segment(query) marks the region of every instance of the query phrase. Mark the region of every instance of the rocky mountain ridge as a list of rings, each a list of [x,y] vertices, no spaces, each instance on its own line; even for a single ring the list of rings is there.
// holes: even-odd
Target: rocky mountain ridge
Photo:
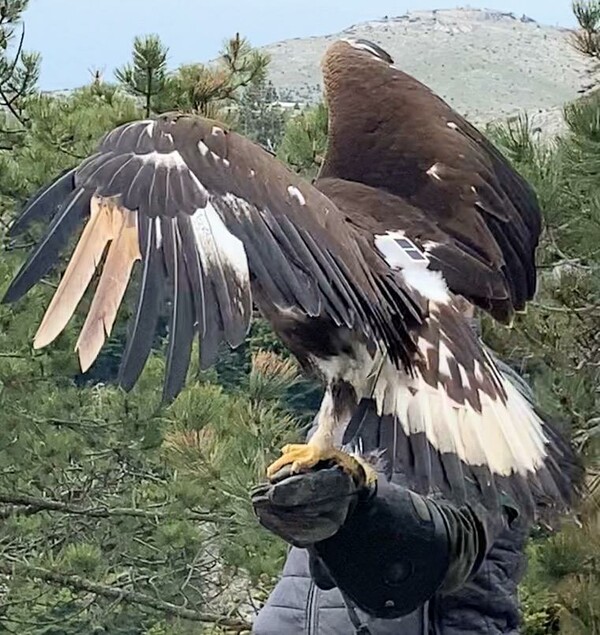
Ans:
[[[395,17],[387,17],[354,25],[337,34],[293,39],[274,43],[262,48],[271,55],[270,77],[285,102],[315,102],[321,95],[320,60],[327,46],[338,37],[361,37],[374,41],[389,52],[399,67],[424,82],[474,122],[481,123],[526,111],[543,125],[545,119],[560,118],[561,107],[590,87],[590,70],[588,62],[570,46],[570,30],[540,24],[528,17],[492,10],[456,9],[448,10],[414,11]]]

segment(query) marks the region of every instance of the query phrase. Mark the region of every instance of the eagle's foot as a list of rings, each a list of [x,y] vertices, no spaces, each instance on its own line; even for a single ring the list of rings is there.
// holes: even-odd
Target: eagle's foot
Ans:
[[[294,444],[286,445],[282,450],[282,456],[269,466],[267,470],[267,477],[272,478],[285,466],[291,465],[290,473],[294,474],[309,470],[321,463],[331,463],[339,465],[342,469],[352,477],[359,486],[365,485],[369,486],[374,484],[377,479],[376,472],[365,461],[332,447],[324,448],[310,444]]]
[[[361,457],[352,455],[350,458],[360,465],[364,474],[364,483],[367,487],[371,488],[375,486],[377,482],[378,476],[376,471],[373,466],[369,464],[366,460]]]

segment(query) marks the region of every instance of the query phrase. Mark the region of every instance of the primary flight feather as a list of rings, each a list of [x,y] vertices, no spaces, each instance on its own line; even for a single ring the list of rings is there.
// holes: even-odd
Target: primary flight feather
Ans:
[[[396,68],[387,52],[364,40],[339,40],[329,48],[322,63],[330,119],[328,150],[315,184],[306,182],[257,145],[217,123],[193,115],[171,114],[122,125],[106,135],[95,153],[35,196],[11,230],[17,234],[38,218],[49,222],[47,231],[9,287],[4,301],[16,301],[55,265],[70,236],[83,225],[81,236],[34,340],[35,347],[47,346],[64,329],[102,261],[101,276],[77,344],[82,369],[89,368],[109,335],[136,261],[142,261],[137,301],[118,379],[127,390],[135,384],[149,355],[164,297],[169,297],[170,322],[164,397],[172,400],[184,385],[194,339],[199,338],[202,367],[213,364],[222,340],[235,347],[245,340],[254,302],[302,366],[317,373],[327,385],[315,433],[307,445],[288,446],[269,472],[291,463],[294,470],[307,469],[324,460],[335,460],[352,473],[365,476],[364,466],[338,448],[344,440],[378,437],[378,445],[386,448],[388,467],[403,472],[410,486],[424,492],[439,491],[459,501],[475,496],[494,505],[508,494],[533,516],[543,509],[564,509],[571,502],[572,484],[566,467],[574,460],[570,448],[498,368],[470,327],[467,317],[476,306],[507,324],[535,293],[535,253],[540,231],[540,211],[533,191],[489,141],[425,86]]]

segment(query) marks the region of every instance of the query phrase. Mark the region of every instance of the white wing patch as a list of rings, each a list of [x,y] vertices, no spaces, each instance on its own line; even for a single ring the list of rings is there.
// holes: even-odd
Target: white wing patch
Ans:
[[[391,268],[401,270],[405,282],[426,298],[434,302],[445,303],[449,301],[450,295],[448,288],[441,272],[428,269],[429,257],[410,240],[401,229],[395,231],[389,231],[384,235],[376,235],[374,239],[375,246]]]
[[[403,269],[402,274],[406,283],[426,298],[431,301],[439,303],[447,303],[451,298],[445,279],[440,271],[434,271],[424,267],[420,268],[414,267]]]
[[[208,197],[208,193],[206,189],[191,170],[179,152],[175,150],[167,153],[163,153],[155,151],[145,154],[139,155],[135,157],[145,164],[151,163],[157,166],[162,166],[170,170],[184,171],[188,173],[193,181],[198,190]],[[201,153],[200,143],[198,147]],[[135,177],[133,182],[135,182]]]
[[[231,193],[226,193],[222,198],[231,212],[239,219],[251,219],[251,209],[247,201]]]
[[[481,412],[476,411],[468,402],[458,403],[449,396],[441,385],[434,387],[430,385],[417,373],[413,378],[401,374],[388,362],[378,386],[379,395],[378,406],[383,411],[384,401],[393,405],[388,414],[394,414],[406,433],[424,432],[432,445],[441,453],[452,452],[469,465],[487,465],[493,473],[503,476],[509,476],[513,473],[525,474],[538,470],[547,456],[542,422],[523,397],[508,380],[501,380],[507,397],[504,403],[480,391]],[[467,372],[462,368],[461,377]]]
[[[382,49],[373,43],[363,39],[345,38],[341,38],[341,40],[347,43],[356,49],[365,51],[369,53],[378,60],[388,65],[393,65],[393,61],[387,52]]]
[[[198,148],[202,156],[207,156],[210,151],[208,146],[201,140],[198,143]]]
[[[226,167],[230,167],[230,161],[225,158],[221,158],[218,154],[213,151],[212,152],[204,141],[200,140],[197,145],[199,151],[202,156],[205,157],[210,153],[211,157],[216,161],[221,161]],[[214,130],[221,130],[222,133],[223,131],[219,128],[214,127],[213,130],[213,134],[219,134],[214,132]]]
[[[163,153],[155,151],[144,154],[138,155],[138,159],[143,163],[152,163],[157,166],[163,166],[172,169],[187,170],[189,169],[186,163],[177,150],[166,153]]]
[[[249,271],[247,259],[243,243],[228,230],[214,206],[209,202],[205,208],[197,209],[191,218],[198,248],[203,266],[208,271],[216,267],[221,268],[226,264],[236,277],[238,285],[242,287],[249,287]]]

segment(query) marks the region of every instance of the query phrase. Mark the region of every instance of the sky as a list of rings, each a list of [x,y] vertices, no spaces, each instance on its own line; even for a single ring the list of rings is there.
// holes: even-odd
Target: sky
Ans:
[[[215,57],[223,41],[237,32],[249,39],[252,45],[258,46],[284,39],[335,33],[357,22],[404,14],[407,10],[454,8],[458,5],[514,12],[518,16],[525,14],[544,24],[566,26],[574,26],[570,0],[472,0],[468,3],[457,0],[98,0],[32,0],[25,14],[26,48],[42,53],[41,88],[45,90],[69,89],[90,82],[91,71],[101,70],[106,80],[112,80],[114,69],[130,59],[133,37],[156,32],[169,48],[169,61],[171,68],[183,63],[207,61]]]

